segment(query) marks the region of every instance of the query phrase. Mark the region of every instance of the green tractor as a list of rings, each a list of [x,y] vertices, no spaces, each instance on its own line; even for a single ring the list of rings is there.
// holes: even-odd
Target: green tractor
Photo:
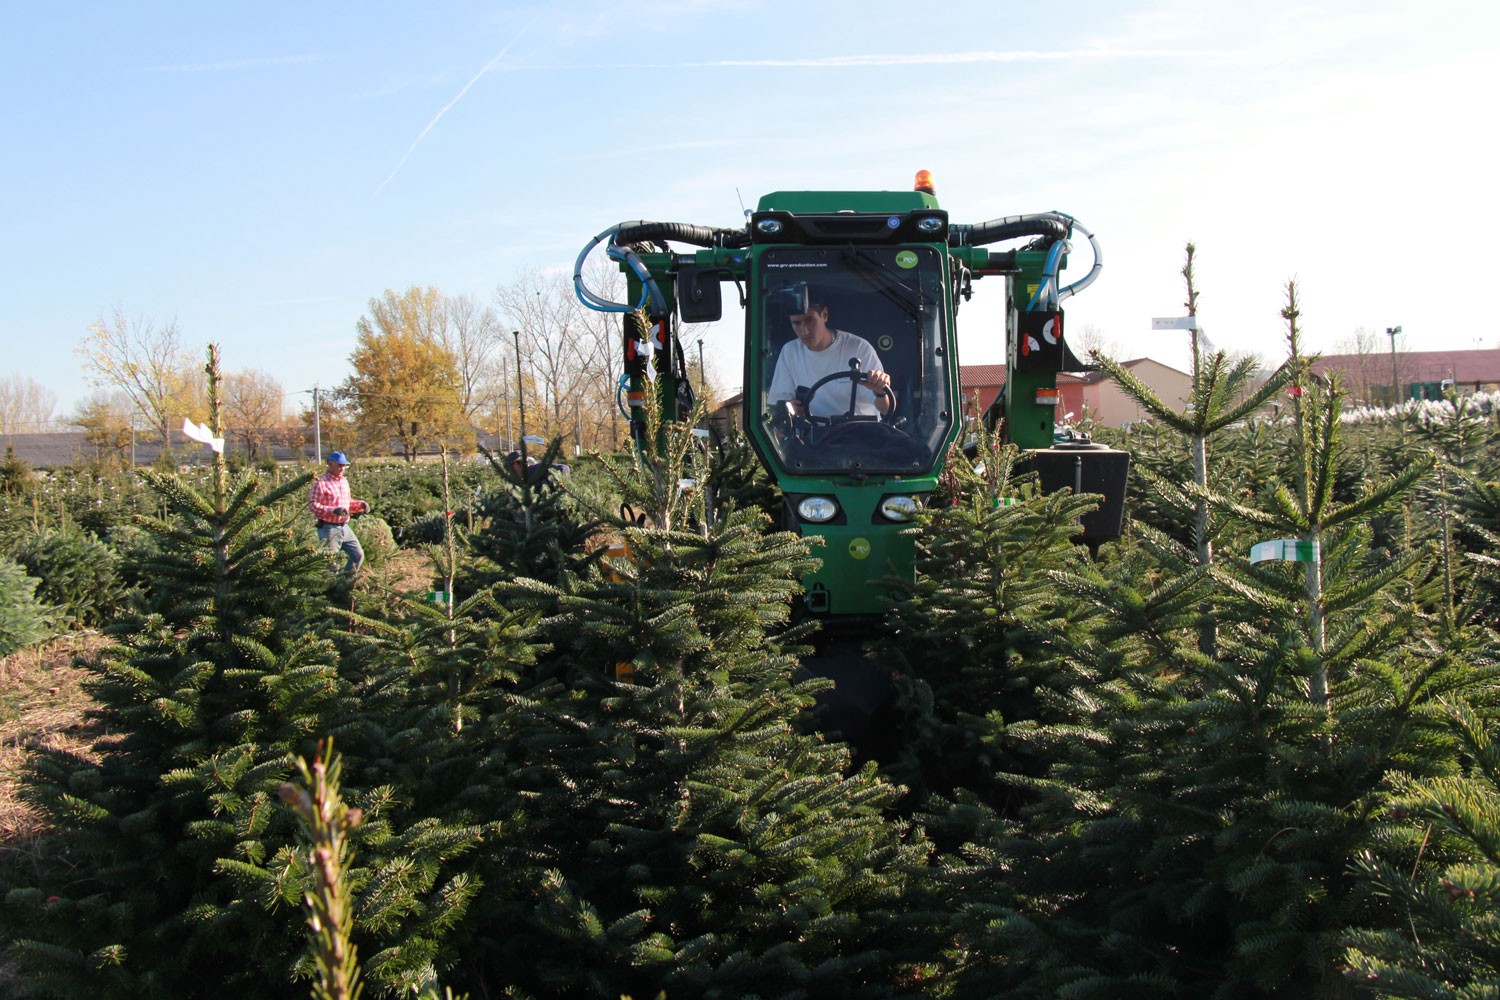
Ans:
[[[951,224],[923,170],[913,191],[779,192],[765,195],[740,229],[720,229],[672,223],[625,222],[600,234],[580,253],[573,281],[585,306],[625,314],[624,363],[633,432],[644,436],[643,401],[653,391],[668,418],[686,418],[694,400],[674,322],[711,322],[722,318],[722,284],[732,281],[747,315],[742,426],[783,496],[783,527],[823,539],[821,567],[804,581],[804,612],[830,623],[867,621],[881,612],[879,583],[891,572],[914,573],[914,539],[902,531],[937,488],[948,453],[973,429],[960,384],[956,313],[977,278],[1004,278],[1008,384],[989,417],[1009,440],[1026,450],[1044,488],[1102,494],[1106,502],[1081,525],[1082,540],[1092,546],[1119,535],[1128,455],[1081,439],[1057,441],[1058,373],[1084,369],[1064,340],[1062,302],[1095,280],[1102,262],[1095,238],[1069,216],[1057,213],[1017,216],[970,225]],[[607,302],[587,290],[581,276],[585,259],[601,242],[627,275],[628,302]],[[1077,282],[1063,287],[1059,279],[1074,235],[1088,238],[1094,267]],[[991,245],[1028,241],[1008,251]],[[672,242],[700,249],[674,252]]]

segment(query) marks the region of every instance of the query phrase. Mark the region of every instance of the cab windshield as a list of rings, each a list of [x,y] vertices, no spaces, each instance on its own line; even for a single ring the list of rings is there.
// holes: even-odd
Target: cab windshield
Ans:
[[[943,305],[944,279],[941,255],[931,247],[849,247],[769,248],[760,255],[758,329],[752,331],[760,348],[757,414],[776,459],[789,473],[917,475],[931,470],[952,423]]]

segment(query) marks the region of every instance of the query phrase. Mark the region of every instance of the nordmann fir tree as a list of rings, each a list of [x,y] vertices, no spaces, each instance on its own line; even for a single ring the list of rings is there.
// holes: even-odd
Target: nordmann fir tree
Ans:
[[[355,860],[344,869],[350,943],[359,949],[366,983],[385,994],[436,996],[440,973],[461,961],[474,929],[469,910],[492,868],[484,850],[513,835],[508,819],[497,812],[499,799],[488,794],[487,769],[495,745],[508,743],[507,702],[518,670],[532,661],[528,616],[500,608],[486,591],[457,604],[359,587],[355,590],[356,610],[340,613],[349,626],[339,633],[347,695],[329,715],[323,731],[338,738],[344,767],[361,782],[348,793],[362,819],[343,833]],[[304,885],[323,878],[317,864],[308,865],[305,851],[281,850],[260,869],[242,868],[242,877],[276,898],[294,901]],[[443,573],[440,597],[452,593],[453,568],[462,558],[450,523],[440,550]],[[444,509],[454,506],[444,458]],[[322,975],[304,960],[298,973]]]
[[[1457,472],[1449,493],[1455,520],[1456,547],[1461,551],[1464,562],[1475,567],[1474,583],[1484,596],[1484,604],[1477,615],[1479,621],[1493,628],[1500,622],[1500,557],[1494,553],[1500,552],[1500,482],[1480,479]]]
[[[253,474],[231,479],[216,452],[207,496],[174,474],[141,473],[167,515],[138,520],[159,543],[144,554],[147,585],[138,610],[122,615],[104,629],[112,643],[94,660],[81,661],[94,673],[87,686],[95,704],[89,714],[104,735],[87,755],[37,748],[28,762],[26,793],[56,829],[46,853],[54,860],[31,887],[10,891],[4,903],[12,952],[42,990],[55,995],[108,997],[285,996],[299,942],[295,925],[225,873],[262,863],[295,835],[293,818],[275,803],[277,785],[290,774],[293,754],[312,749],[324,706],[338,689],[332,644],[320,636],[325,571],[320,556],[299,544],[276,510],[307,487],[303,476],[265,495]],[[209,348],[212,435],[222,437],[217,349]]]
[[[1238,559],[1218,559],[1207,601],[1219,625],[1216,656],[1174,654],[1157,632],[1101,631],[1110,653],[1134,666],[1099,688],[1079,695],[1072,725],[1051,727],[1054,764],[1040,787],[1051,793],[994,853],[1017,891],[1017,905],[994,913],[984,943],[1008,958],[989,981],[1015,996],[1345,996],[1338,949],[1346,928],[1371,916],[1371,898],[1351,862],[1365,850],[1411,864],[1419,851],[1420,834],[1383,814],[1392,779],[1399,774],[1444,775],[1455,767],[1455,748],[1432,719],[1436,698],[1490,683],[1457,658],[1430,660],[1411,654],[1424,623],[1410,612],[1404,581],[1412,566],[1371,549],[1361,519],[1407,491],[1430,464],[1419,460],[1403,479],[1368,485],[1366,495],[1340,503],[1329,490],[1342,460],[1336,387],[1310,383],[1295,408],[1297,460],[1266,510],[1209,493],[1227,516],[1321,542],[1315,586],[1296,563],[1246,565]],[[1122,622],[1141,617],[1123,587],[1063,581],[1066,586]],[[1297,356],[1295,294],[1287,307],[1293,355]],[[1376,914],[1387,926],[1398,918],[1388,908]]]
[[[341,784],[342,759],[333,752],[332,741],[322,741],[311,764],[301,757],[297,762],[302,782],[281,784],[279,798],[297,815],[306,844],[301,852],[310,871],[302,902],[306,915],[308,950],[314,1000],[353,1000],[363,995],[364,985],[353,930],[355,919],[351,894],[352,886],[365,880],[352,866],[351,833],[364,824],[364,810],[348,806],[343,798]],[[395,994],[427,1000],[455,1000],[451,989],[442,991],[431,968],[424,977],[377,984],[385,995]],[[398,872],[395,880],[407,887],[411,884],[410,869]],[[450,913],[462,908],[450,905]],[[418,921],[428,915],[416,913]]]
[[[1079,664],[1063,659],[1058,639],[1069,630],[1088,626],[1077,605],[1061,596],[1050,573],[1087,562],[1087,551],[1075,543],[1080,517],[1097,506],[1097,498],[1063,492],[1041,496],[1032,477],[1016,476],[1017,450],[982,433],[977,464],[956,453],[947,472],[958,487],[950,504],[923,511],[912,529],[917,549],[915,576],[890,580],[890,653],[898,667],[895,679],[898,695],[890,728],[900,736],[884,752],[887,771],[916,794],[909,807],[926,810],[928,794],[944,798],[963,788],[997,806],[1009,793],[994,783],[997,772],[1034,769],[1006,738],[1007,727],[1047,716],[1048,692],[1091,682],[1079,674]]]
[[[1440,587],[1430,587],[1422,611],[1431,625],[1422,652],[1433,660],[1458,660],[1466,667],[1462,689],[1446,692],[1438,712],[1457,738],[1462,754],[1455,773],[1423,779],[1396,776],[1397,795],[1388,812],[1394,825],[1404,824],[1421,843],[1414,862],[1365,852],[1356,861],[1375,894],[1398,914],[1393,926],[1357,928],[1344,938],[1350,979],[1377,995],[1432,998],[1486,995],[1500,986],[1500,948],[1495,947],[1500,878],[1500,750],[1492,739],[1500,704],[1500,638],[1494,633],[1494,592],[1500,579],[1500,564],[1491,553],[1500,542],[1494,529],[1500,506],[1500,490],[1457,467],[1483,457],[1479,449],[1444,449],[1450,485],[1439,497]],[[1453,418],[1462,420],[1465,409],[1454,406]]]
[[[916,577],[892,580],[889,655],[898,694],[888,725],[895,736],[885,755],[886,772],[914,790],[901,806],[926,828],[942,850],[907,915],[907,932],[935,957],[941,996],[994,996],[1005,991],[1004,969],[1016,967],[1016,957],[994,946],[990,922],[1017,900],[1006,859],[996,852],[1009,830],[1050,793],[1042,778],[1050,759],[1033,736],[1070,721],[1073,692],[1096,690],[1110,665],[1069,656],[1099,621],[1099,615],[1057,587],[1058,573],[1083,570],[1090,555],[1076,540],[1080,518],[1096,505],[1097,497],[1037,493],[1033,478],[1015,475],[1016,450],[981,436],[976,464],[957,454],[950,460],[951,503],[921,512],[912,531],[917,544]]]
[[[1245,585],[1243,592],[1252,598],[1264,595],[1268,608],[1286,602],[1297,602],[1303,610],[1309,664],[1308,699],[1315,707],[1328,705],[1331,657],[1339,655],[1339,647],[1329,645],[1327,614],[1356,607],[1408,572],[1416,558],[1414,554],[1391,561],[1373,574],[1362,562],[1367,538],[1353,543],[1363,520],[1403,495],[1432,470],[1435,463],[1431,455],[1415,455],[1391,481],[1378,486],[1367,484],[1363,496],[1341,503],[1334,489],[1339,467],[1346,457],[1340,437],[1343,394],[1336,373],[1328,377],[1304,376],[1297,380],[1292,401],[1297,431],[1289,480],[1270,494],[1268,507],[1257,508],[1231,501],[1219,504],[1238,518],[1267,531],[1294,534],[1302,577],[1300,593],[1287,588],[1278,563],[1260,572],[1250,569],[1233,577]],[[1291,361],[1301,356],[1298,306],[1295,281],[1288,284],[1286,318]],[[1349,589],[1324,596],[1325,577],[1338,575]],[[1326,564],[1323,549],[1325,540],[1332,543]],[[1352,533],[1334,534],[1346,526]]]
[[[535,470],[552,470],[562,447],[560,437],[550,443],[535,466],[523,476],[485,450],[484,454],[494,477],[482,486],[478,497],[476,526],[464,533],[461,540],[469,553],[458,579],[461,592],[467,594],[519,576],[555,583],[563,572],[579,573],[587,561],[598,558],[596,540],[602,526],[554,474],[540,475]]]
[[[652,426],[645,440],[663,442],[660,454],[638,453],[629,467],[611,466],[632,517],[611,520],[620,548],[603,564],[552,585],[524,580],[497,589],[503,603],[535,609],[553,649],[524,680],[515,701],[526,713],[510,752],[508,782],[527,818],[510,899],[487,899],[490,920],[509,931],[490,940],[483,979],[547,997],[677,996],[734,997],[890,996],[916,993],[920,971],[906,945],[888,934],[911,875],[926,857],[921,836],[882,815],[900,791],[875,777],[873,766],[848,774],[849,751],[806,730],[816,684],[798,683],[789,613],[798,575],[810,566],[806,543],[790,533],[770,533],[758,511],[714,508],[704,500],[707,455],[686,426]]]
[[[1257,411],[1286,386],[1296,373],[1297,358],[1291,358],[1257,386],[1258,359],[1248,356],[1233,361],[1223,350],[1205,354],[1202,333],[1197,324],[1199,293],[1194,282],[1195,244],[1187,243],[1182,271],[1187,293],[1186,307],[1191,321],[1191,379],[1189,399],[1183,412],[1176,411],[1122,365],[1095,352],[1091,358],[1125,393],[1156,420],[1186,436],[1191,462],[1193,489],[1185,496],[1165,481],[1147,478],[1148,488],[1175,502],[1181,514],[1190,508],[1193,560],[1199,567],[1213,564],[1213,540],[1223,528],[1223,518],[1216,518],[1206,495],[1210,485],[1209,443],[1212,438]],[[1214,656],[1214,627],[1211,619],[1201,625],[1200,647],[1206,655]],[[1214,479],[1213,487],[1222,489],[1223,480]],[[1171,549],[1163,545],[1164,554]]]
[[[447,568],[435,603],[421,596],[390,594],[373,607],[349,614],[344,667],[351,681],[352,703],[331,729],[346,748],[345,761],[358,767],[365,789],[355,796],[364,816],[346,835],[365,869],[355,868],[350,881],[357,889],[352,922],[367,978],[376,986],[403,994],[435,996],[439,974],[463,962],[467,949],[497,929],[470,911],[492,875],[495,885],[508,885],[508,873],[493,860],[506,840],[517,836],[514,817],[501,815],[506,796],[496,793],[495,760],[513,738],[510,701],[519,672],[535,660],[530,640],[533,616],[501,607],[487,589],[454,603],[452,581],[464,558],[450,521],[444,550]]]
[[[1500,746],[1493,741],[1494,722],[1460,702],[1448,706],[1451,723],[1461,739],[1465,755],[1464,773],[1427,780],[1400,779],[1393,809],[1400,817],[1422,825],[1425,837],[1450,844],[1449,863],[1409,867],[1366,852],[1357,859],[1363,876],[1406,918],[1390,928],[1354,930],[1345,937],[1350,979],[1375,995],[1440,1000],[1493,996],[1500,987]]]

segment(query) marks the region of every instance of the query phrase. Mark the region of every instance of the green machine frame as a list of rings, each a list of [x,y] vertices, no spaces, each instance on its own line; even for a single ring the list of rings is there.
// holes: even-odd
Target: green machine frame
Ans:
[[[1101,260],[1095,239],[1072,218],[1058,213],[1008,217],[970,226],[952,224],[920,174],[916,191],[777,192],[763,196],[742,229],[719,229],[671,223],[625,222],[600,234],[579,255],[574,281],[583,304],[624,314],[622,354],[633,437],[644,447],[646,393],[655,393],[664,417],[683,420],[692,410],[693,394],[673,321],[704,322],[722,318],[722,284],[740,288],[746,315],[743,426],[754,449],[784,494],[784,526],[821,539],[821,567],[804,579],[805,611],[834,619],[860,619],[881,614],[880,583],[891,575],[915,573],[910,511],[934,494],[948,455],[966,431],[954,316],[977,278],[1004,278],[1007,294],[1005,340],[1008,375],[1003,410],[1005,436],[1034,455],[1055,449],[1058,372],[1083,369],[1064,338],[1062,301],[1094,280]],[[907,359],[900,378],[903,415],[895,421],[856,415],[852,384],[848,414],[808,428],[780,414],[768,396],[779,340],[790,339],[777,296],[804,286],[798,268],[843,294],[844,311],[879,329],[895,324],[897,333],[876,338],[882,360]],[[601,242],[627,276],[627,302],[605,302],[585,289],[581,276],[585,258]],[[1095,265],[1084,279],[1064,289],[1059,282],[1073,235],[1088,237]],[[1067,469],[1097,464],[1102,448],[1067,454]],[[1028,239],[1020,249],[994,250],[989,244]],[[699,247],[688,254],[671,250],[673,241]],[[1045,462],[1037,468],[1048,487]]]

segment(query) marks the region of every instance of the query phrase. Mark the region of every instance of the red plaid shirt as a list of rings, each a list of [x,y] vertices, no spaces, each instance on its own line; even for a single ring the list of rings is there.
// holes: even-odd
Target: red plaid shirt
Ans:
[[[348,513],[338,517],[333,513],[335,509],[342,508],[347,512],[352,504],[350,487],[346,477],[341,476],[336,479],[325,472],[313,481],[310,497],[309,508],[318,520],[341,525],[349,521]]]

